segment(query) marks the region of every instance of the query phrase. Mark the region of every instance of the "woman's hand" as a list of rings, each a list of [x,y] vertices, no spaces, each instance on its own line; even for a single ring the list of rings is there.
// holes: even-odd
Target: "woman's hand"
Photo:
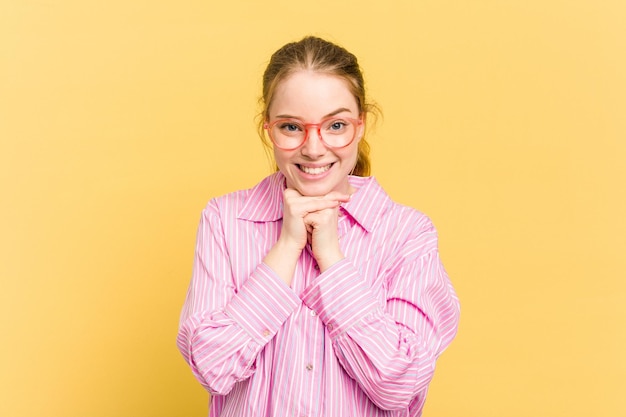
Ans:
[[[337,261],[344,258],[339,249],[337,233],[337,224],[338,208],[341,202],[349,201],[349,195],[337,192],[332,192],[324,196],[303,196],[297,191],[289,188],[284,191],[283,200],[283,222],[280,236],[277,242],[263,261],[271,268],[290,286],[296,264],[301,252],[309,239],[311,242],[313,253],[322,271]]]
[[[338,217],[339,211],[338,206],[308,213],[304,218],[304,222],[307,229],[307,237],[311,245],[311,249],[321,271],[323,272],[335,263],[344,258],[344,256],[340,249],[338,233]]]
[[[337,214],[340,203],[349,200],[349,196],[338,192],[332,192],[324,196],[315,197],[309,196],[303,196],[297,191],[293,189],[286,189],[284,193],[284,205],[283,222],[280,239],[284,239],[292,244],[301,250],[312,236],[314,229],[318,229],[315,234],[319,235],[319,231],[326,232],[334,231],[335,237],[337,230]]]

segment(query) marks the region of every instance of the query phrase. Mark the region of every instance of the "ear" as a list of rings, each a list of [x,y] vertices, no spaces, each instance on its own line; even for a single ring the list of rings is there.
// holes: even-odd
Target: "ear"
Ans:
[[[357,141],[360,141],[364,135],[366,123],[366,113],[364,112],[358,117],[361,122],[358,128],[357,137]]]

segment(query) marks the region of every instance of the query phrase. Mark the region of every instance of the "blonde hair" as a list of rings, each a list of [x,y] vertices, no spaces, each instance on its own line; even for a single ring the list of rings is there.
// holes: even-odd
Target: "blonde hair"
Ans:
[[[291,74],[301,70],[310,70],[337,76],[346,80],[350,90],[357,102],[360,115],[366,120],[367,115],[379,116],[380,111],[376,105],[367,101],[363,76],[356,57],[344,48],[318,37],[308,36],[299,41],[286,44],[273,54],[263,76],[262,96],[259,101],[262,107],[258,122],[259,134],[268,152],[272,147],[265,134],[263,125],[269,118],[269,110],[277,85]],[[370,147],[364,135],[358,146],[358,152],[356,165],[352,172],[353,175],[362,176],[370,176],[371,164],[369,156]]]

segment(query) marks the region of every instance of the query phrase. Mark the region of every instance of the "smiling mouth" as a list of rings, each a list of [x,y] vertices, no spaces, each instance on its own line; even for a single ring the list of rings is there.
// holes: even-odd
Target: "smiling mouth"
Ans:
[[[297,164],[297,167],[303,172],[310,175],[319,175],[327,171],[331,168],[333,164],[332,163],[330,164],[325,166],[319,167],[308,167],[301,165]]]

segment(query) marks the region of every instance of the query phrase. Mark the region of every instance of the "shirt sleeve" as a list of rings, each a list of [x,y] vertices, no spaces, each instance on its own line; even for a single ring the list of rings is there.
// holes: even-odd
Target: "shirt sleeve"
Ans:
[[[177,345],[198,381],[213,395],[226,395],[236,383],[248,378],[254,373],[256,357],[301,302],[297,295],[266,265],[260,263],[240,288],[236,290],[230,266],[229,249],[225,240],[224,225],[220,218],[218,206],[212,201],[203,212],[198,230],[192,277],[183,309],[177,340]]]
[[[458,326],[459,312],[458,300],[438,255],[436,232],[428,220],[428,229],[421,231],[402,244],[383,272],[386,291],[383,304],[354,264],[347,258],[334,265],[322,274],[301,296],[304,303],[318,313],[331,337],[336,356],[348,375],[356,381],[372,401],[380,408],[390,410],[406,409],[413,401],[422,401],[434,372],[436,359],[454,338]]]

